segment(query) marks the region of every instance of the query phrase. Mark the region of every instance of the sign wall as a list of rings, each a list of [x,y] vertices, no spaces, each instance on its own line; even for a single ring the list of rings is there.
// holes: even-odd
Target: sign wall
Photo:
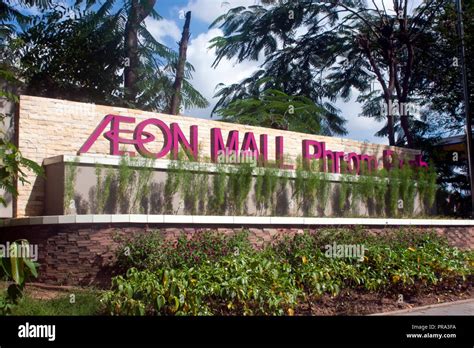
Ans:
[[[380,168],[390,162],[390,157],[395,153],[408,159],[412,165],[427,166],[422,160],[419,151],[368,143],[347,139],[314,135],[221,122],[207,119],[162,114],[122,108],[27,96],[21,96],[18,127],[19,131],[19,147],[24,156],[41,163],[46,158],[61,155],[72,155],[84,153],[103,155],[120,155],[126,153],[133,156],[145,155],[157,158],[168,158],[169,154],[175,157],[180,149],[186,149],[191,157],[206,156],[217,163],[219,154],[224,151],[247,152],[255,153],[259,157],[260,163],[267,161],[278,161],[283,168],[292,168],[297,157],[312,159],[320,159],[326,162],[327,171],[336,173],[340,171],[342,160],[349,164],[349,169],[356,173],[362,162],[366,161],[370,168]],[[44,180],[31,175],[29,184],[19,188],[19,196],[17,202],[17,216],[43,215],[44,197]]]

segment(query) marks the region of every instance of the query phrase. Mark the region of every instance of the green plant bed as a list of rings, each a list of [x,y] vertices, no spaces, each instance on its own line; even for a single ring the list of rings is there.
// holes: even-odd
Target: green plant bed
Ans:
[[[400,230],[382,237],[371,236],[361,229],[327,229],[277,240],[262,250],[251,249],[246,241],[237,237],[216,236],[210,232],[204,233],[204,238],[198,234],[174,244],[150,245],[143,249],[141,239],[127,241],[124,245],[128,253],[128,262],[122,255],[121,265],[129,267],[126,273],[113,279],[112,289],[104,294],[103,299],[109,313],[117,315],[217,315],[227,314],[238,315],[292,315],[301,304],[312,298],[325,295],[338,296],[342,291],[353,290],[375,293],[385,293],[416,292],[439,283],[460,282],[473,275],[474,255],[473,251],[461,251],[448,245],[445,240],[433,234],[422,234],[407,230]],[[361,258],[327,256],[328,245],[362,245],[367,249]],[[234,252],[216,252],[231,243],[235,245]],[[161,243],[159,235],[155,243]]]
[[[145,234],[140,234],[131,238],[125,238],[118,236],[113,239],[122,245],[116,252],[116,266],[118,270],[124,272],[131,268],[136,268],[139,270],[157,270],[165,268],[172,269],[190,267],[198,265],[208,261],[214,262],[223,257],[229,255],[234,255],[248,253],[252,252],[252,248],[248,238],[248,234],[246,230],[231,236],[225,236],[224,234],[213,231],[203,231],[193,234],[190,238],[184,233],[179,236],[176,241],[165,240],[160,231],[153,231]]]

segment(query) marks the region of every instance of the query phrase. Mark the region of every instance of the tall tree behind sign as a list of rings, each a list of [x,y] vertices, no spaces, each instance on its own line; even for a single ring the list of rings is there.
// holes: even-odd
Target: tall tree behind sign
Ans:
[[[185,23],[183,29],[182,36],[181,40],[179,44],[179,56],[176,68],[176,75],[175,80],[173,86],[173,92],[170,104],[170,108],[169,112],[174,115],[178,114],[180,105],[182,84],[184,79],[186,58],[187,52],[188,43],[190,36],[189,30],[191,18],[191,12],[187,11],[185,18]]]
[[[425,47],[424,43],[431,31],[431,20],[448,0],[433,0],[422,3],[415,11],[409,12],[409,2],[393,0],[393,10],[386,9],[383,3],[380,8],[374,0],[370,7],[363,1],[350,1],[344,0],[324,1],[302,0],[297,1],[283,0],[279,1],[265,1],[264,6],[258,5],[234,8],[215,20],[212,26],[219,26],[224,34],[211,40],[211,44],[217,51],[216,66],[224,58],[235,58],[240,62],[244,60],[257,60],[262,52],[266,55],[261,70],[235,88],[221,90],[221,105],[231,102],[244,91],[252,91],[254,96],[269,88],[278,89],[288,94],[306,96],[316,102],[324,98],[331,100],[340,97],[346,100],[350,97],[352,88],[362,92],[364,104],[364,115],[386,119],[386,133],[390,145],[396,145],[395,129],[398,122],[402,130],[400,142],[412,147],[413,138],[405,106],[415,98],[412,88],[413,73],[418,69],[418,56]],[[382,115],[379,100],[385,103],[387,112]],[[373,82],[377,82],[382,91],[371,89]],[[392,105],[399,106],[394,115]]]
[[[27,93],[33,95],[137,108],[154,111],[167,111],[174,91],[173,85],[178,57],[177,53],[156,40],[147,29],[143,19],[150,16],[157,19],[161,18],[155,10],[142,2],[138,4],[130,0],[118,8],[114,7],[114,1],[107,1],[100,6],[92,8],[93,2],[88,2],[86,7],[56,5],[51,9],[42,11],[32,24],[17,32],[17,38],[12,37],[8,40],[9,48],[16,47],[15,55],[19,60],[20,74],[25,85]],[[185,62],[182,89],[182,102],[185,107],[206,107],[209,103],[190,83],[194,69],[191,64]]]

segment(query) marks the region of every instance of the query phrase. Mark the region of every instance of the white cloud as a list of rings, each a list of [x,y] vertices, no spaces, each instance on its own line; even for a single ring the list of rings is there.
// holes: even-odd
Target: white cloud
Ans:
[[[205,109],[190,109],[184,111],[184,115],[205,118],[209,118],[212,110],[219,98],[212,98],[215,93],[215,88],[218,83],[223,83],[227,85],[238,82],[245,78],[249,77],[253,72],[257,70],[261,62],[247,61],[240,63],[223,59],[216,69],[212,68],[211,66],[215,58],[215,49],[208,49],[210,39],[222,35],[221,29],[212,29],[205,33],[202,33],[195,38],[191,39],[187,54],[188,60],[195,68],[192,83],[194,87],[210,101],[211,105]],[[382,124],[370,118],[357,117],[361,110],[361,105],[354,100],[357,98],[357,91],[353,91],[353,96],[349,102],[338,101],[336,105],[341,111],[341,115],[348,120],[346,125],[349,133],[344,137],[363,141],[366,140],[373,143],[387,144],[386,139],[373,136],[382,126]]]
[[[194,66],[195,70],[192,81],[193,86],[210,101],[211,105],[208,109],[191,109],[184,112],[185,115],[200,117],[210,117],[210,112],[219,98],[212,98],[215,93],[215,88],[217,84],[222,83],[226,85],[238,82],[243,79],[249,77],[254,71],[258,69],[260,62],[250,61],[246,61],[237,64],[224,58],[214,70],[211,66],[216,56],[215,49],[209,49],[209,40],[217,36],[224,35],[220,29],[211,29],[207,32],[201,34],[191,40],[188,48],[187,55],[188,61]]]
[[[191,39],[188,48],[187,57],[189,62],[196,68],[191,82],[195,88],[209,100],[211,105],[205,109],[190,109],[184,111],[184,115],[205,118],[209,118],[212,110],[219,98],[213,98],[216,85],[220,83],[227,85],[238,82],[245,78],[249,77],[252,73],[258,69],[262,61],[245,61],[241,63],[237,63],[223,58],[215,70],[211,66],[216,56],[215,49],[209,49],[209,40],[224,33],[219,29],[213,28]],[[344,137],[375,143],[387,144],[386,138],[380,138],[373,136],[383,125],[373,119],[358,117],[358,115],[361,111],[361,105],[354,100],[357,98],[357,92],[353,90],[353,98],[348,102],[339,101],[335,104],[341,111],[341,115],[347,119],[347,128],[349,133]],[[191,0],[188,6],[195,6],[196,9],[191,9],[193,12],[193,16],[199,16],[199,12],[202,19],[210,22],[227,9],[221,9],[215,4],[218,0]],[[238,2],[248,5],[254,4],[255,0],[239,1],[229,0],[233,6]],[[308,28],[300,28],[296,35],[302,35]],[[214,7],[209,5],[212,1]]]
[[[229,9],[240,6],[249,6],[254,5],[260,2],[257,0],[190,0],[186,6],[180,9],[187,11],[192,11],[194,17],[199,19],[207,23],[211,23],[219,16],[227,12]]]
[[[145,19],[145,23],[148,30],[152,35],[158,42],[163,42],[164,38],[169,37],[176,41],[179,41],[181,37],[181,31],[177,25],[173,20],[164,19],[160,20],[156,20],[149,17]]]
[[[383,144],[387,144],[388,142],[387,138],[376,137],[374,134],[382,128],[383,124],[377,121],[373,118],[359,117],[358,115],[362,112],[362,108],[361,104],[355,101],[359,93],[353,89],[352,91],[353,95],[351,99],[347,102],[340,100],[335,103],[336,107],[341,110],[341,115],[347,120],[346,127],[348,134],[343,137],[363,141],[367,141],[371,143]]]

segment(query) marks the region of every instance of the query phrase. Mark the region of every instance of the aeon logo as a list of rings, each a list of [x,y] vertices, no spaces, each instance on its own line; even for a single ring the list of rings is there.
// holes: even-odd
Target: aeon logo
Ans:
[[[171,151],[174,159],[178,158],[180,145],[191,160],[198,160],[198,126],[194,125],[189,127],[189,138],[186,138],[178,124],[172,122],[169,127],[162,121],[156,118],[146,119],[137,124],[134,130],[120,128],[122,124],[135,124],[135,118],[121,115],[107,115],[100,123],[80,149],[78,154],[87,153],[99,137],[103,135],[110,143],[110,155],[125,155],[136,156],[134,151],[120,151],[120,144],[133,145],[138,153],[146,157],[162,158]],[[382,159],[378,160],[375,155],[362,154],[354,152],[338,151],[333,151],[327,148],[325,142],[312,139],[302,139],[302,158],[308,161],[323,160],[323,170],[332,173],[341,173],[341,163],[346,162],[350,173],[360,174],[362,162],[366,162],[369,170],[377,170],[380,161],[387,170],[398,164],[392,161],[397,157],[393,150],[384,150]],[[253,132],[249,131],[244,133],[241,143],[238,130],[229,131],[225,142],[220,128],[210,128],[210,139],[211,160],[216,163],[220,162],[219,158],[225,153],[242,154],[251,153],[257,164],[265,164],[268,160],[268,134],[260,134],[258,143]],[[294,164],[285,164],[284,155],[284,137],[279,135],[274,137],[275,160],[280,168],[287,169],[294,169]],[[155,153],[150,150],[150,143],[156,140],[156,133],[149,131],[149,127],[156,127],[162,135],[163,144],[160,150]],[[423,161],[421,154],[416,154],[413,160],[403,159],[399,160],[400,168],[407,160],[409,165],[421,167],[428,167],[427,163]]]
[[[134,157],[135,152],[129,151],[121,151],[119,148],[121,144],[133,145],[140,154],[147,157],[161,158],[165,156],[173,149],[174,158],[177,158],[180,144],[185,148],[186,152],[196,159],[198,154],[198,130],[196,125],[190,126],[190,141],[188,141],[177,123],[171,123],[170,128],[161,120],[154,118],[147,119],[137,124],[134,130],[120,129],[120,123],[135,124],[135,118],[126,116],[116,115],[107,115],[101,122],[84,144],[79,151],[79,154],[88,152],[100,135],[104,135],[104,137],[110,141],[110,154],[115,155],[122,155],[127,154]],[[158,128],[162,134],[163,138],[163,147],[156,153],[150,151],[145,145],[152,142],[156,139],[155,135],[144,130],[149,126],[154,126]],[[130,134],[132,137],[121,137],[126,134]],[[111,130],[104,132],[109,125]]]

